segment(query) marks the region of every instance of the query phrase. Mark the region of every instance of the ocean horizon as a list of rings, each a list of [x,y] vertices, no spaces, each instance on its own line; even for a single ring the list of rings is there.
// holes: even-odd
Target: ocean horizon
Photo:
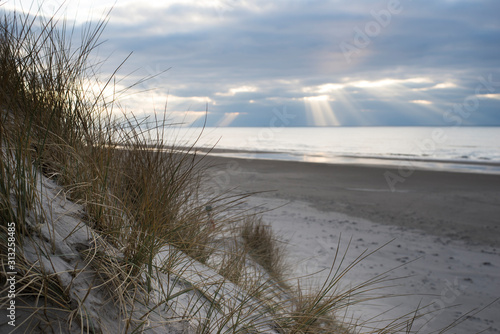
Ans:
[[[282,128],[264,127],[208,127],[204,128],[190,127],[188,128],[172,128],[165,139],[177,145],[194,147],[201,150],[212,149],[211,155],[237,158],[279,160],[334,164],[346,164],[390,166],[412,166],[419,169],[441,170],[500,174],[500,127],[286,127]]]

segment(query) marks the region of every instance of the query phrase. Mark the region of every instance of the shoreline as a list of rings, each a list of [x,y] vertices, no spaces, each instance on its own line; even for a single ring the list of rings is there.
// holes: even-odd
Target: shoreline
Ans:
[[[211,147],[181,147],[177,148],[182,151],[189,151],[199,153],[213,157],[218,157],[230,159],[255,160],[272,160],[292,162],[317,163],[332,165],[342,165],[374,167],[395,169],[401,167],[405,168],[410,167],[416,170],[469,173],[476,174],[483,174],[500,175],[500,161],[481,159],[476,160],[464,159],[454,159],[432,158],[413,156],[388,156],[360,155],[344,154],[332,155],[317,153],[305,153],[280,151],[248,150],[225,148]]]
[[[415,228],[430,234],[478,245],[484,244],[493,247],[500,247],[500,228],[498,220],[500,216],[500,175],[440,171],[416,170],[402,182],[397,183],[393,193],[384,176],[386,172],[398,173],[397,168],[378,166],[327,164],[291,161],[230,158],[208,155],[205,164],[209,165],[210,185],[220,190],[236,188],[239,192],[262,192],[261,197],[284,199],[290,201],[298,200],[310,203],[312,207],[325,212],[338,212],[387,225]]]

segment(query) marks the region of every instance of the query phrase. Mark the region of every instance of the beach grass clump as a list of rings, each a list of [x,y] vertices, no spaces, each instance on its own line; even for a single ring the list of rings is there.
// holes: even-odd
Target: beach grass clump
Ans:
[[[225,277],[230,281],[238,285],[242,284],[246,276],[247,253],[245,249],[243,249],[237,239],[233,239],[227,248],[222,254],[219,261],[217,270],[219,274]]]
[[[35,184],[37,171],[58,179],[61,184],[66,186],[85,185],[95,178],[90,178],[88,160],[94,148],[103,145],[102,119],[99,115],[100,97],[90,97],[90,89],[83,85],[86,75],[88,56],[96,46],[104,21],[88,29],[83,37],[80,47],[75,50],[71,48],[70,37],[66,36],[65,29],[58,29],[56,19],[46,19],[42,17],[16,13],[10,14],[4,13],[0,25],[0,111],[1,115],[0,138],[2,145],[2,190],[2,216],[8,220],[18,222],[17,227],[22,228],[26,212],[33,204],[33,190],[29,187]],[[12,192],[16,193],[15,214],[12,209],[9,198]],[[76,189],[88,188],[84,186]]]
[[[73,48],[64,21],[59,28],[55,19],[13,13],[3,17],[0,74],[1,84],[0,97],[2,125],[0,135],[2,140],[3,154],[13,156],[15,159],[2,159],[4,180],[2,213],[7,221],[18,216],[12,213],[9,198],[14,187],[24,187],[15,208],[21,208],[33,202],[29,185],[34,183],[38,171],[64,185],[68,198],[85,205],[88,219],[94,228],[106,234],[109,239],[125,248],[126,258],[136,264],[143,262],[146,257],[140,248],[158,249],[156,242],[172,242],[181,249],[189,251],[197,258],[201,258],[210,233],[205,227],[207,219],[203,204],[196,205],[196,191],[203,170],[197,168],[196,157],[187,150],[182,151],[164,142],[163,129],[168,126],[165,117],[161,120],[156,119],[151,131],[158,130],[155,139],[141,130],[136,119],[122,114],[118,119],[111,103],[105,99],[104,90],[113,79],[100,83],[94,74],[95,68],[89,61],[91,53],[98,45],[98,39],[105,25],[105,20],[86,28],[81,45]],[[11,171],[24,173],[19,176]],[[102,87],[96,93],[95,87]],[[3,163],[15,160],[10,164]]]
[[[104,91],[112,81],[112,77],[102,82],[96,76],[97,67],[90,63],[90,55],[98,45],[98,39],[106,23],[106,19],[84,28],[81,45],[73,45],[75,27],[68,28],[65,22],[59,22],[54,18],[5,12],[0,22],[0,200],[1,240],[8,241],[8,224],[13,221],[16,228],[16,245],[22,245],[23,236],[39,243],[34,228],[54,218],[45,216],[51,209],[40,205],[41,175],[56,181],[62,188],[62,196],[84,207],[80,217],[99,234],[103,242],[95,252],[101,256],[85,257],[87,261],[101,269],[107,266],[105,282],[112,290],[121,285],[132,290],[140,286],[136,281],[145,277],[149,291],[153,272],[153,259],[166,244],[172,245],[203,262],[210,253],[209,243],[215,230],[209,226],[204,203],[199,200],[197,192],[203,171],[197,163],[198,159],[189,149],[180,149],[164,143],[163,130],[168,125],[164,116],[161,121],[156,119],[152,131],[157,133],[155,138],[141,130],[136,119],[113,109],[114,96],[106,97]],[[53,301],[63,309],[58,298],[62,296],[54,283],[62,273],[44,259],[55,253],[55,238],[50,249],[38,252],[37,259],[24,257],[22,251],[18,252],[19,275],[25,277],[19,283],[19,289]],[[116,250],[112,258],[103,251],[103,244]],[[7,263],[8,250],[2,246],[2,262]],[[6,271],[1,271],[2,283],[7,278]],[[44,265],[51,266],[53,270],[46,271]],[[1,303],[8,302],[4,294]]]
[[[258,263],[277,281],[284,282],[285,272],[286,274],[285,250],[284,245],[275,235],[270,226],[265,224],[260,216],[248,216],[245,220],[241,229],[241,236],[245,246],[248,250],[249,253],[254,259]]]

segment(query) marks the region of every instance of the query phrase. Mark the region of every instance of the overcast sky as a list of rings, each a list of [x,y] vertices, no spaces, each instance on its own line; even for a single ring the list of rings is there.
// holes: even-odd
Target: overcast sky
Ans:
[[[101,75],[109,74],[131,51],[132,56],[118,74],[118,78],[127,77],[117,85],[127,85],[150,75],[161,74],[135,88],[148,92],[127,95],[122,101],[123,107],[140,115],[163,109],[165,102],[172,117],[188,124],[200,124],[208,105],[208,126],[300,126],[461,125],[500,125],[500,1],[496,0],[332,0],[246,1],[240,0],[186,1],[134,1],[118,0],[112,10],[98,55],[102,57],[109,56]],[[72,18],[77,11],[80,23],[89,17],[98,18],[114,1],[80,1],[66,1],[67,16]],[[61,0],[44,1],[43,13],[49,13],[60,6]],[[4,8],[19,7],[21,2],[7,2]]]

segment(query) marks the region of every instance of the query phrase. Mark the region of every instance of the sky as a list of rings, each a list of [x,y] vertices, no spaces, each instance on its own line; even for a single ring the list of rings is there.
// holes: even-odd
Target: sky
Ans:
[[[140,117],[166,109],[171,119],[186,125],[232,126],[441,126],[500,125],[500,1],[496,0],[300,0],[276,1],[213,0],[131,1],[127,0],[75,1],[48,0],[43,2],[41,13],[45,15],[62,15],[82,26],[103,17],[103,13],[113,7],[96,56],[107,60],[98,73],[105,79],[133,52],[117,73],[116,90],[140,82],[122,96],[120,104],[123,109]],[[30,1],[3,1],[5,10],[15,8],[29,11]]]

